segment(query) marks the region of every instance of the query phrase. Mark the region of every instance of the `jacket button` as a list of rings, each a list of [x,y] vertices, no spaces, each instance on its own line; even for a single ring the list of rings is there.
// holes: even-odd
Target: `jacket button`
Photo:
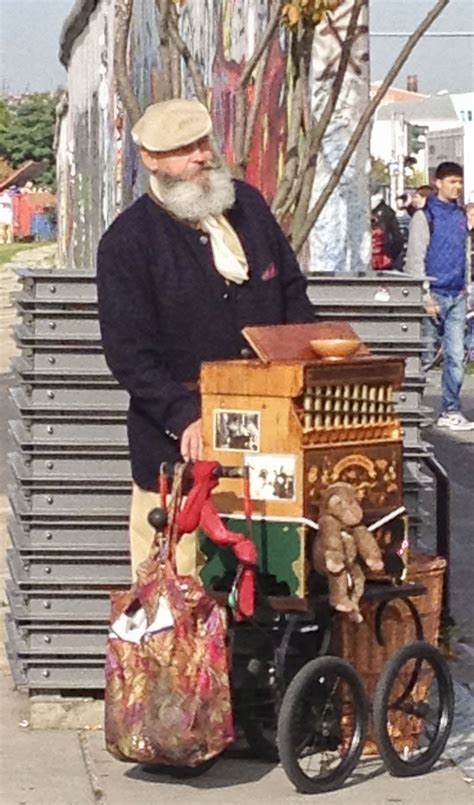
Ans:
[[[229,298],[229,293],[225,292],[222,297],[225,301],[226,300]]]
[[[199,238],[199,242],[203,245],[207,245],[208,241],[208,237],[205,235],[201,235]]]
[[[252,357],[252,351],[248,348],[242,348],[240,352],[241,357],[247,359]]]

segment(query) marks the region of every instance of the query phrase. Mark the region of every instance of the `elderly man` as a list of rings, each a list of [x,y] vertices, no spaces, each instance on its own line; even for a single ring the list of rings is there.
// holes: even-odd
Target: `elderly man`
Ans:
[[[131,132],[150,178],[148,191],[121,214],[105,233],[99,245],[97,271],[99,314],[105,358],[116,379],[130,394],[128,429],[134,483],[130,527],[132,570],[148,555],[152,534],[145,515],[156,503],[157,478],[161,462],[199,459],[201,452],[200,400],[197,385],[201,362],[245,357],[249,354],[240,331],[246,326],[310,322],[315,317],[306,294],[306,283],[290,246],[259,192],[244,182],[234,181],[211,146],[212,122],[207,109],[196,101],[178,99],[150,105]]]

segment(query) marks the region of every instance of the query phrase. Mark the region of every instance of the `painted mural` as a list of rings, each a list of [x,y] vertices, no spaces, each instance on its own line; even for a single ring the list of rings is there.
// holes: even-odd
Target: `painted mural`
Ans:
[[[89,17],[86,29],[74,44],[68,66],[69,108],[61,124],[58,158],[60,206],[59,215],[60,247],[63,263],[69,267],[93,269],[98,238],[120,210],[145,190],[145,179],[131,141],[128,122],[114,89],[113,58],[115,0],[101,0]],[[234,93],[243,65],[252,52],[268,20],[269,0],[189,0],[180,7],[180,34],[195,57],[209,90],[209,99],[220,147],[231,162],[233,157],[232,128]],[[367,178],[368,148],[366,141],[361,144],[342,181],[316,225],[305,256],[306,270],[358,271],[368,264]],[[282,28],[268,55],[262,92],[251,146],[246,178],[261,190],[270,202],[279,177],[291,110],[291,83],[286,44],[286,30]],[[353,113],[368,96],[367,28],[361,25],[353,64],[344,87],[337,112],[325,139],[314,186],[314,198],[327,183],[327,177],[348,139],[357,116]],[[160,75],[159,21],[156,0],[141,0],[134,5],[130,39],[130,69],[134,89],[142,108],[159,98]],[[315,40],[309,98],[313,115],[317,118],[329,90],[331,60],[337,60],[351,0],[344,1],[334,26],[322,26]],[[182,70],[183,94],[192,97],[195,91],[188,75]],[[253,87],[249,84],[248,101],[252,100]]]
[[[319,271],[362,272],[369,265],[371,245],[368,212],[369,136],[367,132],[344,173],[340,182],[322,213],[310,237],[311,267]],[[355,35],[355,40],[339,101],[323,142],[318,164],[312,199],[313,204],[327,183],[358,121],[361,111],[369,101],[369,73],[367,5],[359,19]],[[341,53],[342,43],[345,37],[352,7],[352,0],[346,0],[331,16],[321,23],[314,41],[312,65],[311,102],[313,115],[318,118],[324,106]]]

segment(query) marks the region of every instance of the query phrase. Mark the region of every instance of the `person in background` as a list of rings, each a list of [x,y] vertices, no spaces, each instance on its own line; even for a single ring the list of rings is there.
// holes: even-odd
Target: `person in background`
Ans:
[[[416,211],[424,208],[427,200],[433,193],[433,188],[429,185],[422,185],[416,189],[411,203],[407,208],[410,216],[413,216]]]
[[[424,302],[425,309],[430,319],[426,320],[433,333],[439,338],[443,352],[441,412],[437,420],[438,426],[454,431],[474,430],[474,422],[469,421],[461,411],[460,397],[464,375],[464,339],[467,311],[468,281],[467,262],[467,223],[466,214],[458,202],[461,195],[463,184],[463,171],[461,166],[453,162],[444,162],[437,166],[435,177],[436,193],[428,197],[423,209],[414,214],[410,227],[405,271],[415,274],[425,274],[429,283]],[[425,367],[428,362],[425,354],[424,359]]]
[[[372,267],[374,271],[393,269],[395,262],[403,250],[403,237],[400,230],[395,213],[384,201],[382,190],[379,186],[374,186],[372,190],[371,199],[372,254]]]

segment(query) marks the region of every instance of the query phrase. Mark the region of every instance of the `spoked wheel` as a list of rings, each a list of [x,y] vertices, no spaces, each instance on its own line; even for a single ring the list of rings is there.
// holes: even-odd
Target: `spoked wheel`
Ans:
[[[300,793],[314,794],[329,791],[340,787],[358,763],[367,734],[369,707],[364,687],[357,673],[348,662],[336,657],[328,656],[311,660],[297,673],[286,691],[279,714],[277,740],[281,763],[287,775]]]
[[[442,754],[451,730],[454,707],[454,695],[451,675],[446,661],[435,647],[424,641],[414,641],[401,649],[388,661],[378,681],[373,704],[374,729],[380,754],[391,774],[402,777],[420,775],[430,770]]]

